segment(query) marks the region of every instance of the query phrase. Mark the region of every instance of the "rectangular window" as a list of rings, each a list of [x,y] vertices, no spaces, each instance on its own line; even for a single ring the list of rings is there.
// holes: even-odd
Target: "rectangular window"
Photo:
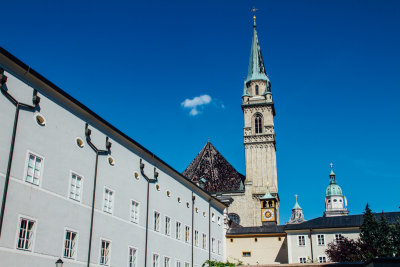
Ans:
[[[300,263],[306,263],[307,261],[306,257],[300,257],[299,260]]]
[[[247,251],[243,251],[242,254],[243,257],[251,257],[251,252]]]
[[[130,221],[134,223],[139,223],[139,203],[133,200],[131,202],[131,206]]]
[[[180,222],[176,222],[176,239],[180,240],[181,238],[181,224]]]
[[[113,208],[113,196],[114,192],[109,189],[106,188],[104,192],[104,204],[103,211],[107,212],[108,213],[112,214]]]
[[[218,251],[217,251],[220,256],[221,253],[221,242],[222,241],[218,240]]]
[[[129,258],[128,263],[129,261],[129,267],[136,267],[137,251],[135,248],[130,247],[129,250]]]
[[[207,248],[207,235],[203,233],[202,238],[202,248],[205,249]]]
[[[181,263],[178,259],[176,262],[176,267],[181,267]]]
[[[156,211],[154,213],[154,231],[158,231],[156,232],[160,231],[160,213]]]
[[[211,249],[212,247],[212,252],[215,253],[215,238],[211,238],[211,247],[212,245]]]
[[[318,245],[323,246],[325,245],[325,235],[321,234],[322,235],[317,235],[318,241]]]
[[[101,240],[101,244],[100,259],[100,264],[103,265],[109,266],[111,246],[111,244],[110,242],[105,240]]]
[[[326,263],[327,261],[326,257],[324,256],[320,256],[318,259],[319,263]]]
[[[166,216],[165,219],[165,235],[170,236],[171,229],[170,224],[171,219],[170,218]]]
[[[188,243],[190,242],[190,228],[189,226],[185,226],[185,242]]]
[[[335,234],[335,241],[334,239],[335,243],[340,243],[343,239],[343,238],[342,234],[338,233],[340,234]]]
[[[301,246],[305,246],[305,236],[304,235],[300,235],[299,237],[298,235],[298,245]]]
[[[35,222],[32,220],[21,218],[20,222],[19,233],[17,248],[20,249],[30,251],[32,250],[32,246],[34,231],[34,226]]]
[[[77,233],[72,231],[66,230],[65,240],[64,247],[64,257],[67,258],[75,258],[76,246],[76,241]]]
[[[79,176],[73,173],[71,178],[70,193],[70,198],[74,200],[79,201],[81,200],[81,193],[82,181],[82,177]]]
[[[198,232],[196,229],[194,232],[194,240],[195,246],[199,246],[199,239]]]
[[[157,254],[153,254],[153,267],[159,267],[159,255]]]
[[[33,154],[29,153],[28,166],[27,168],[26,181],[33,184],[38,185],[39,185],[39,182],[42,165],[43,159]]]
[[[170,267],[170,258],[168,257],[164,257],[164,267]]]

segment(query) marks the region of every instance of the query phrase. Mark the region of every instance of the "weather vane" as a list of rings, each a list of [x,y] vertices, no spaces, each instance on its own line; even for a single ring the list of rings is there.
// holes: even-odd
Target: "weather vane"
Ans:
[[[253,14],[254,25],[256,25],[256,15],[255,14],[258,9],[253,6],[254,7],[250,10],[254,13]]]

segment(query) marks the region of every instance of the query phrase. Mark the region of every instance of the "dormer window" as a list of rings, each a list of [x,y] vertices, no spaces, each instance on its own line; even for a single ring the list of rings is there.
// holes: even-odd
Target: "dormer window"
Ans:
[[[259,87],[257,84],[255,87],[255,95],[259,95]]]
[[[259,114],[257,114],[254,119],[255,125],[255,132],[256,134],[261,133],[262,133],[262,116]]]

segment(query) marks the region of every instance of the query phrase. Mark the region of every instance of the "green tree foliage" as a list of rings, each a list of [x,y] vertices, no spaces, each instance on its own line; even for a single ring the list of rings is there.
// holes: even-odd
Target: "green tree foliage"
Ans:
[[[331,261],[340,262],[355,262],[364,261],[364,262],[377,257],[387,257],[400,256],[400,220],[394,225],[390,225],[383,213],[378,221],[367,204],[363,218],[363,223],[360,227],[360,238],[356,240],[352,240],[344,238],[342,242],[328,244],[328,248],[326,252]]]
[[[398,220],[396,224],[392,226],[392,238],[393,252],[396,257],[400,257],[400,220]]]
[[[361,247],[362,247],[359,240],[347,239],[349,238],[343,237],[340,242],[332,242],[328,244],[328,249],[327,247],[326,253],[330,260],[334,262],[358,262],[363,261],[362,253],[361,252]]]
[[[235,267],[235,265],[236,264],[232,263],[227,262],[227,263],[216,261],[212,261],[208,260],[204,263],[203,263],[202,267]]]
[[[388,223],[386,218],[382,211],[382,214],[379,223],[379,230],[377,240],[378,247],[377,248],[377,255],[375,256],[382,257],[392,257],[394,253],[393,240],[392,236],[393,234],[392,228]]]
[[[372,212],[367,203],[365,210],[363,218],[363,223],[360,228],[360,243],[362,246],[362,253],[366,261],[373,258],[377,256],[377,249],[379,245],[378,241],[379,239],[379,224]]]

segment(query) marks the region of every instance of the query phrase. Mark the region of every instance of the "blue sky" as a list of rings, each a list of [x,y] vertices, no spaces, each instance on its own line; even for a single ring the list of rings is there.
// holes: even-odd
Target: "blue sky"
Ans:
[[[258,34],[267,72],[271,80],[276,112],[275,122],[281,222],[288,221],[296,192],[307,220],[322,215],[324,208],[324,194],[329,181],[329,163],[333,162],[338,181],[348,199],[350,214],[361,213],[368,201],[374,211],[399,211],[400,163],[400,109],[399,105],[400,41],[400,1],[359,1],[319,1],[315,0],[301,1],[125,1],[15,1],[2,2],[0,45],[160,157],[179,171],[183,171],[210,138],[212,143],[240,172],[244,173],[243,116],[240,106],[243,80],[246,75],[252,35],[252,5],[257,7]]]

